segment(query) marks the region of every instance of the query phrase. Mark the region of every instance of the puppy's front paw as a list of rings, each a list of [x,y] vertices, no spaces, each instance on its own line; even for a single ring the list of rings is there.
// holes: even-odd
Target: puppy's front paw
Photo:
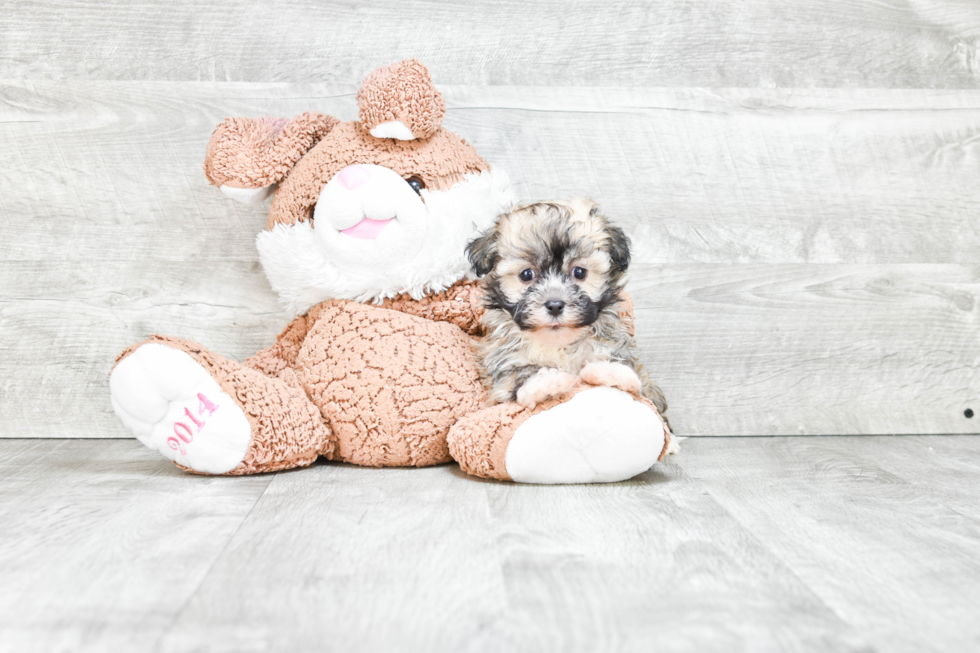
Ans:
[[[565,371],[554,368],[542,368],[527,380],[517,392],[517,402],[532,409],[538,404],[550,398],[565,394],[573,388],[578,381],[578,377]]]
[[[590,385],[615,387],[633,394],[639,394],[641,389],[641,383],[637,374],[629,367],[623,364],[609,361],[598,361],[587,364],[581,371],[580,375],[581,379]]]

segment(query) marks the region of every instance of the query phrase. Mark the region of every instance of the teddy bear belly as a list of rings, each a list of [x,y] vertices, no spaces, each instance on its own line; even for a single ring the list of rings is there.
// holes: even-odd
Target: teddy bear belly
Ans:
[[[309,315],[317,321],[306,338],[296,362],[297,373],[313,403],[319,407],[338,441],[334,459],[367,466],[424,466],[451,461],[445,436],[458,419],[480,408],[486,400],[469,337],[453,324],[430,321],[397,311],[346,301],[329,301],[312,308]]]

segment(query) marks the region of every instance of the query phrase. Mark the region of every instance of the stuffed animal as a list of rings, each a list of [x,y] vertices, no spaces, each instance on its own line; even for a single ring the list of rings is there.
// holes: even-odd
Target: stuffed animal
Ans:
[[[473,349],[483,307],[479,286],[469,272],[464,246],[515,204],[508,176],[489,165],[467,141],[441,127],[446,105],[424,66],[412,59],[376,70],[358,91],[359,121],[344,122],[312,111],[293,118],[228,118],[214,130],[203,166],[208,179],[230,198],[255,203],[274,193],[267,228],[256,238],[259,256],[270,283],[294,318],[272,345],[243,362],[233,361],[185,339],[156,335],[121,352],[110,374],[111,404],[122,422],[140,441],[188,471],[209,474],[254,474],[308,465],[320,457],[367,466],[423,466],[456,461],[469,474],[494,479],[548,483],[600,482],[627,479],[651,467],[667,449],[669,429],[649,401],[613,388],[582,385],[531,410],[513,402],[487,407]]]

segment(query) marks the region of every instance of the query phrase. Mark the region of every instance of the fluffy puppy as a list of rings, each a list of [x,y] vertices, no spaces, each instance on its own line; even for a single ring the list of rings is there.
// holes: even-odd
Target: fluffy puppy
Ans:
[[[532,203],[501,216],[494,227],[469,244],[465,250],[485,292],[484,334],[479,353],[481,370],[489,390],[489,404],[513,400],[529,407],[569,391],[580,379],[592,385],[612,386],[650,398],[662,415],[668,407],[660,388],[647,376],[637,358],[631,331],[618,312],[630,258],[630,241],[621,229],[610,224],[593,201],[585,199]]]

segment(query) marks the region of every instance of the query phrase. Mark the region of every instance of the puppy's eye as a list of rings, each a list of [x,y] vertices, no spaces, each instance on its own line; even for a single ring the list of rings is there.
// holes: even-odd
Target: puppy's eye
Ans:
[[[533,280],[535,275],[533,269],[526,269],[521,272],[519,276],[521,280],[525,282],[529,282]]]
[[[424,182],[419,176],[412,176],[405,180],[413,190],[419,195],[422,189],[427,188]]]
[[[578,280],[584,280],[587,276],[588,272],[586,269],[579,267],[574,267],[572,271],[573,277]]]

